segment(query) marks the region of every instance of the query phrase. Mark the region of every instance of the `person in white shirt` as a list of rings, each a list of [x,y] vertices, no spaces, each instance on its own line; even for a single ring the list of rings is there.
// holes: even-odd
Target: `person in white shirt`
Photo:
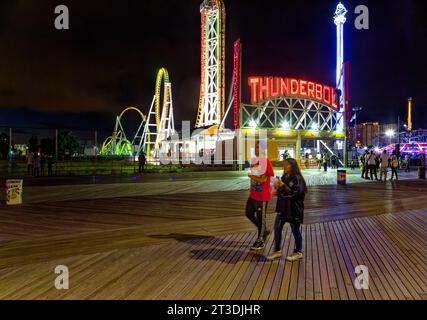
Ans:
[[[387,173],[388,171],[390,158],[385,149],[384,151],[380,158],[380,181],[382,181],[382,178],[384,174],[384,181],[387,181]]]
[[[373,149],[367,157],[367,162],[370,174],[370,179],[374,181],[373,177],[375,176],[375,180],[378,181],[377,172],[376,160],[376,156]]]

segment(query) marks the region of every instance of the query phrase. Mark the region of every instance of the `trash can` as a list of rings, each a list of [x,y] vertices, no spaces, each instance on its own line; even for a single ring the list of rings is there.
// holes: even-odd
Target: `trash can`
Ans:
[[[338,170],[337,173],[337,184],[340,185],[346,185],[346,170]]]
[[[22,204],[23,182],[23,180],[7,180],[6,183],[6,193],[7,191],[6,200],[6,204],[9,205],[17,205]]]
[[[425,181],[426,177],[426,167],[424,166],[422,166],[418,168],[418,175],[419,179],[424,179]]]

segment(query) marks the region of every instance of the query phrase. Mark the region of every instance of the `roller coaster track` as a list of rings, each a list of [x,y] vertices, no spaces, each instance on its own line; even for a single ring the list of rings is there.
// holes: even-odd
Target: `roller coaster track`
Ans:
[[[174,123],[172,93],[172,86],[169,79],[168,71],[164,68],[159,70],[156,81],[155,92],[151,106],[147,118],[141,110],[136,107],[129,107],[124,109],[116,119],[116,123],[112,135],[105,140],[101,148],[101,155],[127,156],[138,155],[143,152],[152,158],[158,157],[162,142],[175,132]],[[132,140],[128,139],[125,132],[122,121],[123,115],[130,111],[136,111],[140,117],[140,123],[137,131]],[[162,94],[162,84],[163,86],[163,97]]]

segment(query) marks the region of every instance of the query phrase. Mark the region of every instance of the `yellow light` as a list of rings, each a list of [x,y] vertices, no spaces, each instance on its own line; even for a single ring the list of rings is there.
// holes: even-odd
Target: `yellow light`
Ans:
[[[164,68],[161,68],[158,73],[157,75],[155,91],[155,102],[156,124],[158,128],[160,124],[161,112],[161,108],[160,104],[162,103],[161,100],[161,87],[163,83],[164,89],[164,97],[167,97],[168,92],[166,92],[166,88],[165,83],[170,83],[168,71]]]

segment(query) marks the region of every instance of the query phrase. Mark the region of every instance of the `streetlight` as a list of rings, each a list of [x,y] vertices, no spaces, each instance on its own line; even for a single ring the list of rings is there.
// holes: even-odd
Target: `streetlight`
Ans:
[[[258,125],[256,121],[255,120],[251,120],[249,123],[249,127],[253,129],[256,129]]]
[[[318,123],[313,123],[311,127],[311,130],[314,131],[318,131],[319,130],[319,126]]]
[[[391,139],[394,135],[395,137],[395,131],[390,129],[391,130],[387,130],[386,132],[386,136],[389,137],[389,145],[391,145]]]
[[[290,129],[290,125],[288,121],[284,121],[282,124],[282,129],[284,130],[288,130]]]

